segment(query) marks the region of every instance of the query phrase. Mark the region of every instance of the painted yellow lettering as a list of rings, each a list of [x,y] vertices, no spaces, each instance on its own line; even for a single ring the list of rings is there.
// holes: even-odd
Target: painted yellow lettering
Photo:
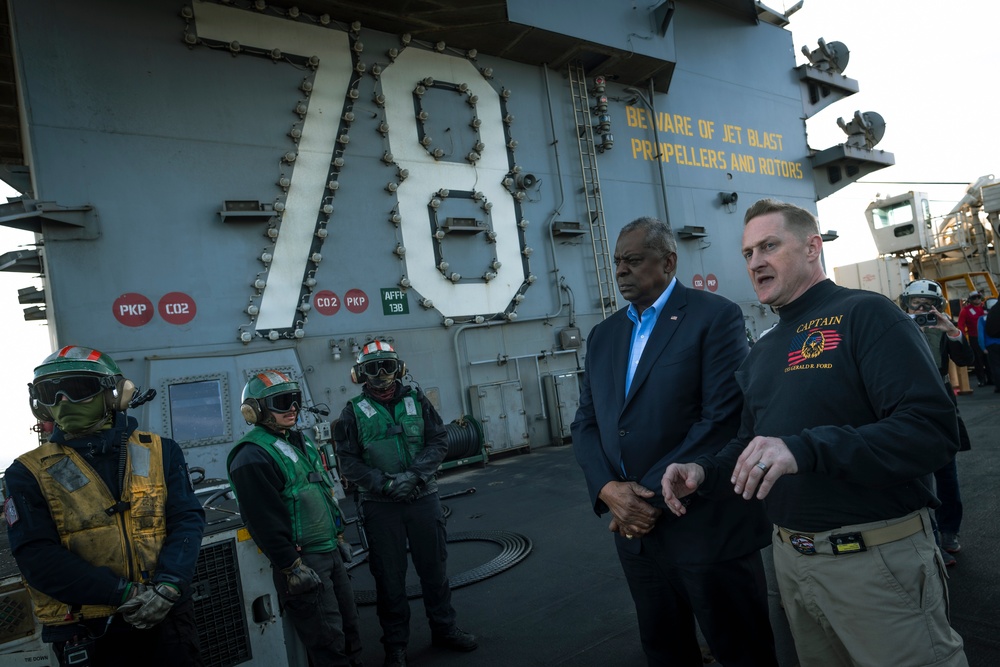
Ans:
[[[641,152],[642,148],[642,141],[637,138],[632,138],[631,141],[632,155],[633,159],[638,158]]]
[[[645,140],[642,142],[643,146],[643,156],[645,160],[653,160],[652,142]]]
[[[675,131],[672,123],[670,114],[662,113],[659,116],[659,130],[662,132],[667,132],[674,133]]]
[[[641,129],[648,129],[649,126],[646,123],[646,117],[647,111],[644,109],[636,109],[637,117],[637,127]]]
[[[698,121],[699,133],[702,138],[711,140],[714,135],[714,121],[710,121],[699,119]]]
[[[637,109],[632,106],[625,106],[626,114],[626,118],[627,126],[632,127],[637,127]]]
[[[677,163],[686,165],[688,164],[686,147],[680,144],[675,144],[675,155]]]

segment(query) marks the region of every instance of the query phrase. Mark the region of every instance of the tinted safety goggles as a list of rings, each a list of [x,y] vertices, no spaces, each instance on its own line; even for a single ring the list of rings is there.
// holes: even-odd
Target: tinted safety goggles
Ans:
[[[65,375],[55,377],[39,379],[33,383],[35,398],[43,405],[49,407],[55,406],[62,396],[74,403],[81,402],[96,396],[109,387],[103,377],[92,375]]]
[[[269,396],[263,399],[263,403],[268,410],[275,413],[284,413],[293,409],[300,410],[302,403],[302,397],[301,392],[287,392]]]
[[[381,359],[363,362],[360,366],[361,372],[370,377],[375,377],[383,373],[389,375],[395,374],[399,369],[399,362],[395,359]]]

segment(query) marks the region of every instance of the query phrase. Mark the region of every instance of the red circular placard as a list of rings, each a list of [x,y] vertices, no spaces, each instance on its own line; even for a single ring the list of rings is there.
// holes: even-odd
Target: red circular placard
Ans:
[[[158,307],[158,311],[161,317],[167,322],[176,325],[182,325],[191,321],[196,316],[196,305],[192,297],[182,292],[172,292],[165,295],[159,300]]]
[[[154,313],[151,301],[143,295],[138,293],[124,293],[113,302],[113,313],[115,318],[124,325],[131,327],[140,327],[150,322]]]
[[[353,313],[360,313],[365,311],[369,304],[369,300],[367,296],[362,290],[356,289],[350,289],[345,295],[344,301],[347,309]]]
[[[334,315],[339,311],[341,304],[339,297],[336,293],[328,290],[322,290],[315,293],[313,300],[314,306],[317,312],[326,316]]]

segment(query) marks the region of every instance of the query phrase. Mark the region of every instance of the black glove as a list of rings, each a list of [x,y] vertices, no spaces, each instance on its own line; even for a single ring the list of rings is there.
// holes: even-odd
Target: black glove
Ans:
[[[406,501],[411,500],[410,496],[420,482],[420,478],[413,472],[406,471],[397,475],[396,476],[388,491],[390,498],[395,501]]]
[[[396,474],[383,473],[386,480],[381,487],[381,491],[383,495],[391,496],[393,486],[395,485]]]
[[[313,569],[303,563],[301,558],[297,558],[290,567],[281,570],[286,575],[288,591],[290,595],[299,595],[312,591],[322,584],[320,577]]]

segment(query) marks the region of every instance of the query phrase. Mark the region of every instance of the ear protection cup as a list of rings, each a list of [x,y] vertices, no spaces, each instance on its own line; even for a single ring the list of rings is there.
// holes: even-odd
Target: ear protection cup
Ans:
[[[40,421],[46,422],[50,422],[54,421],[52,416],[47,407],[43,405],[37,400],[35,391],[33,385],[29,384],[29,406],[33,415]]]
[[[261,408],[257,399],[251,397],[246,399],[245,399],[240,408],[241,413],[247,423],[251,424],[255,424],[261,419]]]
[[[136,392],[137,388],[135,384],[130,380],[120,377],[111,391],[107,403],[109,409],[116,411],[125,411]]]

